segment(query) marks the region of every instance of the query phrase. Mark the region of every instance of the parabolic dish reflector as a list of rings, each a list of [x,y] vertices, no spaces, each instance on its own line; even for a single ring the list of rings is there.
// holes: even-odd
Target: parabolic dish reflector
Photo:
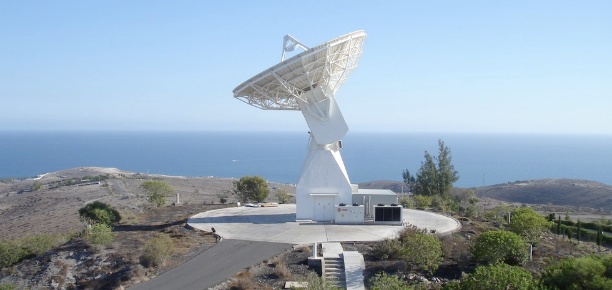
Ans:
[[[325,95],[333,96],[356,67],[362,52],[363,43],[367,34],[360,30],[339,37],[318,46],[311,48],[288,59],[260,73],[236,87],[233,91],[234,97],[250,105],[267,110],[300,110],[298,100],[307,103],[311,103],[303,95],[307,92],[316,88],[323,90]]]

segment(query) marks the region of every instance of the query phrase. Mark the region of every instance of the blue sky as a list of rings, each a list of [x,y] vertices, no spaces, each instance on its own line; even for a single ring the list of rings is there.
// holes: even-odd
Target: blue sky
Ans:
[[[612,134],[612,1],[371,1],[365,4],[354,1],[0,1],[0,130],[250,130],[307,131],[307,126],[300,113],[293,111],[263,111],[233,99],[232,90],[243,81],[280,61],[283,35],[290,34],[310,47],[355,30],[364,30],[368,35],[359,66],[335,95],[351,131],[554,133]]]

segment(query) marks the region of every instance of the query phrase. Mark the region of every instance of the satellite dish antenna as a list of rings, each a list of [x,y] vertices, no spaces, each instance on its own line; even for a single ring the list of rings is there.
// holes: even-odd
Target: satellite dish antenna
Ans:
[[[248,104],[264,110],[297,110],[301,111],[310,129],[310,139],[308,152],[296,187],[296,219],[301,220],[329,221],[334,219],[335,204],[352,204],[352,187],[339,151],[341,147],[341,139],[348,131],[348,127],[335,100],[335,94],[357,65],[366,35],[364,31],[357,31],[339,37],[309,49],[290,35],[284,36],[282,57],[280,63],[258,74],[233,89],[234,97]],[[305,51],[285,60],[285,52],[294,50],[297,46]]]

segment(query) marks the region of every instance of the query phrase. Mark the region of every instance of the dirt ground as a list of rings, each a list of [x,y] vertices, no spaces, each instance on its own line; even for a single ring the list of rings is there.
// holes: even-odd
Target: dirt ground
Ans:
[[[235,204],[237,200],[230,193],[233,188],[233,182],[237,179],[204,177],[183,177],[143,174],[121,171],[117,169],[105,168],[84,167],[55,172],[47,174],[38,179],[8,182],[0,182],[0,218],[3,222],[0,226],[0,236],[7,239],[17,238],[26,235],[38,233],[64,233],[74,231],[80,231],[84,225],[78,218],[78,209],[93,201],[100,201],[111,205],[121,211],[126,211],[128,220],[132,215],[139,215],[149,210],[150,206],[140,185],[144,180],[155,178],[162,179],[174,187],[179,196],[180,205],[207,205],[220,203],[219,195],[227,194],[227,204]],[[98,183],[84,183],[80,185],[57,186],[58,183],[70,180],[81,180],[85,177],[106,175],[110,177]],[[290,185],[271,183],[273,190],[269,197],[269,201],[275,201],[274,191],[284,189],[292,196],[295,192],[295,187]],[[167,197],[167,205],[176,202],[176,196]]]
[[[110,204],[121,213],[122,221],[113,228],[115,239],[112,244],[105,246],[89,246],[80,239],[74,239],[56,250],[18,264],[0,273],[0,282],[30,289],[120,289],[132,284],[145,281],[205,250],[216,242],[211,233],[191,230],[185,227],[188,218],[200,212],[235,205],[236,199],[227,193],[233,189],[233,179],[209,178],[190,178],[140,174],[105,168],[77,168],[44,175],[36,179],[24,180],[12,180],[0,182],[0,238],[9,240],[42,233],[80,233],[87,225],[78,218],[78,210],[88,203],[96,200]],[[174,243],[175,253],[162,267],[145,268],[139,262],[144,243],[159,233],[165,233],[171,236]],[[167,197],[167,206],[157,208],[150,206],[139,184],[150,178],[162,179],[171,185],[179,195],[180,204],[174,205],[177,196]],[[272,183],[273,191],[282,189],[293,195],[294,186]],[[93,176],[106,176],[101,182],[87,182]],[[219,195],[227,196],[227,203],[221,205]],[[274,201],[274,194],[270,194],[270,201]]]
[[[36,179],[0,181],[0,238],[13,239],[39,233],[73,233],[82,231],[86,225],[78,219],[78,209],[89,202],[97,200],[110,204],[119,210],[124,219],[114,227],[115,241],[108,246],[89,246],[80,239],[74,239],[54,250],[32,259],[26,260],[0,273],[0,284],[11,284],[26,289],[120,289],[145,281],[211,247],[216,242],[210,233],[191,230],[185,227],[186,220],[196,213],[235,205],[236,199],[229,194],[226,204],[220,204],[220,196],[232,191],[234,179],[200,177],[192,178],[140,174],[105,168],[75,168],[45,175]],[[486,220],[482,218],[464,219],[457,217],[462,223],[461,231],[441,238],[445,257],[438,270],[432,274],[413,270],[406,262],[398,260],[381,260],[374,254],[375,242],[363,243],[343,243],[344,250],[362,252],[366,260],[365,281],[382,271],[397,274],[403,279],[433,289],[472,270],[476,266],[470,261],[469,246],[475,235],[490,228],[503,227],[499,222]],[[282,289],[286,281],[302,281],[309,273],[318,271],[308,266],[307,260],[311,253],[309,246],[301,246],[246,269],[213,289]],[[549,262],[572,256],[580,256],[593,253],[610,253],[607,248],[600,249],[593,243],[579,243],[547,233],[533,251],[533,261],[527,263],[526,268],[537,275]],[[161,233],[172,236],[176,251],[162,267],[146,268],[139,263],[144,242]],[[140,185],[143,181],[152,178],[162,179],[174,187],[181,201],[175,206],[176,196],[167,197],[168,206],[156,208],[149,205]],[[600,210],[545,204],[534,206],[541,213],[555,212],[559,214],[566,212],[573,218],[612,219]],[[479,206],[485,211],[502,203],[493,199],[482,199]],[[285,190],[291,195],[295,195],[295,186],[272,183],[273,190]],[[106,176],[101,182],[87,182],[87,176]],[[273,192],[269,201],[276,201]]]

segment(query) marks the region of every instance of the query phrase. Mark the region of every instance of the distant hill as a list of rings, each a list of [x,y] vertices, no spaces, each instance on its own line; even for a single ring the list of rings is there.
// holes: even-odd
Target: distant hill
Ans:
[[[408,190],[406,188],[402,188],[403,185],[404,187],[404,183],[399,181],[393,181],[381,180],[379,181],[372,181],[360,183],[358,184],[359,188],[364,189],[388,189],[396,193],[401,193],[403,192],[408,193]]]
[[[478,197],[484,197],[511,202],[525,203],[530,204],[544,204],[565,205],[587,207],[608,211],[612,211],[612,186],[597,182],[584,180],[570,179],[544,179],[540,180],[520,181],[510,183],[474,188]]]
[[[562,205],[586,207],[608,211],[612,211],[612,186],[597,182],[584,180],[570,179],[544,179],[538,180],[520,181],[509,183],[473,188],[479,198],[490,198],[503,201],[530,204],[543,204]],[[401,193],[403,182],[397,181],[371,181],[367,182],[359,183],[359,188],[368,189],[389,189],[397,193]],[[405,188],[403,192],[408,192]]]

